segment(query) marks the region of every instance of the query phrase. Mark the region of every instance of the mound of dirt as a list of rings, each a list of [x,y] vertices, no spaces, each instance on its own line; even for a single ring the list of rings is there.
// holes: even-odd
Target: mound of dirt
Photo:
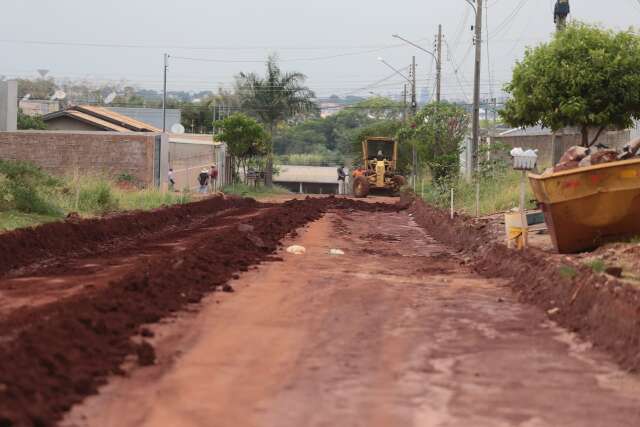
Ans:
[[[209,215],[231,208],[258,206],[256,200],[248,199],[215,197],[192,203],[162,208],[150,211],[137,211],[100,218],[80,220],[73,218],[64,222],[52,222],[32,228],[25,228],[0,234],[0,276],[11,270],[42,259],[56,256],[61,254],[65,256],[93,251],[99,244],[115,238],[125,236],[135,238],[173,225],[187,222],[191,217]]]
[[[91,290],[45,305],[15,310],[0,321],[0,426],[53,426],[70,407],[96,391],[113,374],[122,374],[121,365],[129,355],[137,355],[138,363],[144,366],[155,363],[155,352],[149,343],[137,343],[130,339],[144,329],[143,325],[157,322],[190,304],[198,302],[207,294],[216,290],[233,291],[227,282],[249,267],[265,261],[275,261],[274,253],[285,236],[306,224],[319,218],[329,209],[381,211],[396,210],[395,206],[367,203],[335,198],[311,199],[287,202],[280,205],[261,205],[251,199],[232,199],[214,198],[195,203],[147,212],[140,212],[100,219],[58,223],[6,234],[0,237],[0,271],[5,272],[41,257],[56,257],[82,250],[88,253],[100,243],[121,236],[139,236],[143,233],[161,229],[168,223],[186,221],[188,216],[211,215],[226,209],[251,206],[262,207],[257,214],[242,220],[242,227],[238,227],[237,219],[222,216],[216,230],[201,229],[192,241],[193,249],[181,252],[178,259],[171,251],[143,260],[135,270],[105,287]]]

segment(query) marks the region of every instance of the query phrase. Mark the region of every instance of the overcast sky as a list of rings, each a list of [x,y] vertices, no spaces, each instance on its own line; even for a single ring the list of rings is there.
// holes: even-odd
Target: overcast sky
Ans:
[[[15,0],[2,2],[3,23],[0,28],[0,75],[36,77],[38,68],[50,69],[53,77],[88,78],[97,82],[124,79],[140,87],[161,88],[163,51],[171,54],[169,88],[176,90],[215,90],[219,87],[229,87],[238,71],[262,71],[264,58],[271,52],[278,52],[284,69],[305,72],[311,87],[321,96],[377,93],[386,95],[400,93],[403,81],[399,75],[373,87],[367,86],[392,74],[377,58],[382,57],[397,68],[407,67],[413,54],[417,55],[419,87],[432,93],[434,65],[430,56],[407,46],[401,46],[390,36],[396,32],[431,49],[440,23],[445,34],[443,94],[447,98],[468,99],[471,95],[472,71],[472,10],[464,0],[275,0],[265,1],[175,0]],[[522,55],[524,48],[547,40],[554,29],[552,11],[554,0],[488,0],[488,45],[484,45],[482,97],[498,94],[501,86],[508,79],[513,62]],[[640,3],[636,0],[571,0],[572,18],[620,29],[630,27],[640,19]]]

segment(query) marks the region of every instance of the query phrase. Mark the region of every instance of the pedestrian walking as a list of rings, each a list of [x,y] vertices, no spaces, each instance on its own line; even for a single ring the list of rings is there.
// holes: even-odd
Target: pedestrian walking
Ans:
[[[173,192],[174,190],[175,192],[175,179],[174,172],[172,168],[170,168],[168,173],[168,177],[169,191]]]
[[[208,190],[209,174],[206,168],[201,170],[201,172],[198,176],[198,181],[200,186],[199,189],[199,193],[204,193],[206,194]]]
[[[344,170],[344,165],[340,165],[337,169],[338,179],[338,194],[341,195],[345,194],[346,174]]]
[[[211,192],[216,192],[217,190],[218,169],[216,164],[213,164],[210,169],[209,173],[210,179],[210,184]]]

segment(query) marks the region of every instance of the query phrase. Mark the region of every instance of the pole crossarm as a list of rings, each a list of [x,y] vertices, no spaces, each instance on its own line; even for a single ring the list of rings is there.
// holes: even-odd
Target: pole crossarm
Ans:
[[[393,34],[392,37],[396,38],[432,56],[438,65],[440,62],[434,52],[428,50],[413,42],[404,38],[397,34]]]
[[[402,77],[410,83],[412,83],[412,80],[408,77],[406,76],[400,71],[391,65],[382,58],[378,58],[378,60],[394,71],[394,72]]]

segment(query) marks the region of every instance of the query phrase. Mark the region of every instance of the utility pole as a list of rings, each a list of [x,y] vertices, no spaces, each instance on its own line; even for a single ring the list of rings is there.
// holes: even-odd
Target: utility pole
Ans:
[[[441,82],[442,70],[441,66],[442,52],[442,25],[439,25],[438,28],[437,49],[436,72],[436,102],[439,103],[441,99]]]
[[[417,102],[416,75],[416,59],[414,55],[412,58],[411,77],[412,95],[411,93],[412,98],[411,105],[412,113],[412,117],[413,115],[414,117],[417,112]]]
[[[407,84],[405,83],[403,87],[403,122],[406,122],[407,118],[407,99],[408,93],[407,88]]]
[[[417,112],[416,81],[416,59],[414,55],[412,58],[411,76],[412,96],[411,107],[412,117],[414,120]],[[414,193],[417,188],[418,169],[417,149],[416,142],[414,139],[412,150],[413,177],[413,181]],[[413,123],[412,126],[416,126]]]
[[[164,56],[164,66],[163,93],[163,99],[162,103],[163,117],[163,133],[166,132],[166,112],[167,90],[167,79],[168,65],[168,61],[169,55],[165,53]]]
[[[467,170],[468,177],[471,176],[478,163],[478,153],[480,138],[480,88],[481,66],[482,40],[482,24],[483,0],[477,0],[475,9],[476,13],[475,34],[475,59],[474,82],[473,115],[471,150],[471,165],[468,165]]]
[[[569,0],[557,0],[554,10],[554,22],[556,25],[556,32],[561,32],[566,26],[566,20],[570,10]],[[558,135],[558,131],[553,131],[551,137],[551,150],[552,166],[558,163],[562,155],[561,148],[557,141]]]

